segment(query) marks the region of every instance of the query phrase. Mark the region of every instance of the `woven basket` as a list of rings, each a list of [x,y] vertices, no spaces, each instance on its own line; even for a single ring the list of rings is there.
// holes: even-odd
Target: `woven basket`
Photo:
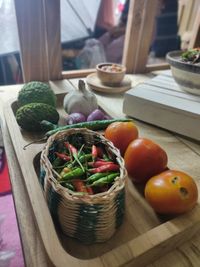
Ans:
[[[55,223],[60,226],[64,234],[77,239],[87,244],[106,241],[113,235],[118,227],[122,224],[125,210],[125,179],[127,175],[123,159],[120,155],[119,151],[112,143],[107,140],[99,133],[84,128],[82,129],[70,129],[65,131],[61,131],[49,137],[45,146],[41,154],[41,175],[40,179],[50,211]],[[96,140],[100,140],[104,145],[107,151],[115,157],[116,161],[120,167],[120,175],[115,180],[111,187],[105,192],[92,195],[80,195],[62,186],[57,180],[57,175],[50,162],[51,155],[53,155],[57,147],[71,136],[77,134],[83,138],[85,144],[95,144]]]

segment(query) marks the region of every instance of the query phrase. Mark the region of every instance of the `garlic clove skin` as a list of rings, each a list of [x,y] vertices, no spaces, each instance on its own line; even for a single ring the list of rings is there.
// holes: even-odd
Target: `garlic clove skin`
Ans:
[[[65,95],[63,103],[64,110],[69,114],[74,113],[81,113],[87,117],[92,111],[98,108],[98,105],[96,96],[91,92],[87,90],[86,90],[84,81],[83,80],[79,80],[79,90],[77,91],[72,91],[69,93]]]

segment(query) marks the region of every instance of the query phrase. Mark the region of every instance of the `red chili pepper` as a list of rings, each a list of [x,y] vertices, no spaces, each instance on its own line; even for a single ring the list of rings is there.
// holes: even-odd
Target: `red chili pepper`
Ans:
[[[93,162],[97,157],[98,153],[97,148],[95,145],[92,145],[92,156]]]
[[[69,149],[70,152],[79,165],[82,169],[84,172],[84,169],[81,163],[78,158],[78,152],[76,148],[72,145],[67,142],[64,142],[65,147]]]
[[[72,182],[77,192],[83,192],[88,193],[87,189],[85,185],[82,180],[76,179],[77,180],[73,180]]]
[[[112,163],[108,164],[106,164],[102,166],[95,168],[87,170],[92,173],[96,173],[110,171],[115,171],[119,170],[119,165]]]
[[[74,157],[74,155],[78,155],[78,152],[76,148],[72,145],[67,142],[64,142],[65,147],[69,149],[69,150],[72,154]]]
[[[106,161],[110,161],[111,160],[106,154],[105,152],[104,154],[104,151],[102,147],[96,147],[97,151],[97,156],[101,159]]]
[[[61,159],[65,161],[69,161],[70,159],[71,158],[67,155],[63,153],[55,152],[56,156]]]
[[[91,195],[93,194],[93,191],[91,187],[86,187],[83,181],[78,179],[76,180],[74,180],[72,181],[73,185],[75,188],[77,192],[82,192],[87,193]]]
[[[97,151],[97,156],[101,158],[103,157],[103,149],[100,147],[96,147]]]
[[[93,191],[91,187],[87,186],[89,187],[86,187],[88,194],[93,195]]]
[[[113,162],[109,161],[110,162],[102,160],[98,160],[94,162],[88,162],[88,166],[95,167],[95,168],[109,164],[115,164]]]

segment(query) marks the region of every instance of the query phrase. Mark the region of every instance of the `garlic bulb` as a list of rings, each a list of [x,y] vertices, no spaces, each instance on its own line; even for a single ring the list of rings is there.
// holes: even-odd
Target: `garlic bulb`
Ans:
[[[86,90],[84,81],[83,80],[79,80],[78,89],[78,91],[72,91],[67,94],[66,95],[64,98],[63,105],[64,109],[68,114],[75,113],[81,113],[86,116],[87,116],[94,110],[98,108],[97,100],[95,95],[91,92],[87,90]]]

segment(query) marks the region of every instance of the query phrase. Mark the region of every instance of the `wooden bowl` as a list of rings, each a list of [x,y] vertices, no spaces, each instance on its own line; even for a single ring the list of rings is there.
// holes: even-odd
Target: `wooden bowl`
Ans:
[[[98,77],[104,85],[113,86],[118,86],[123,81],[126,71],[126,70],[125,66],[119,64],[113,63],[101,63],[96,66],[97,75]]]
[[[186,91],[192,94],[200,95],[200,65],[190,63],[182,61],[180,57],[183,52],[184,51],[171,51],[173,52],[169,52],[166,56],[167,61],[170,65],[173,77],[182,90]]]

